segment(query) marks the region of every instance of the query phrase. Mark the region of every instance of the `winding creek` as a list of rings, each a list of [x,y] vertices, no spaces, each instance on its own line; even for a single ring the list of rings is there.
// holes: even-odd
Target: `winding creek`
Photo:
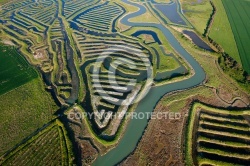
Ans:
[[[193,87],[198,85],[202,83],[205,78],[205,72],[199,64],[180,44],[171,32],[164,26],[160,24],[152,23],[139,23],[129,22],[129,19],[143,14],[146,12],[146,8],[142,5],[131,2],[127,0],[121,0],[130,5],[136,6],[140,9],[136,12],[129,14],[122,18],[121,23],[130,26],[151,27],[155,27],[161,30],[171,45],[190,65],[193,69],[195,73],[191,77],[181,81],[167,84],[165,85],[152,87],[148,94],[138,105],[135,111],[138,112],[153,112],[154,108],[160,99],[167,93],[174,91],[181,90]],[[106,154],[102,156],[98,156],[97,160],[95,161],[93,165],[114,165],[118,163],[128,156],[136,147],[143,134],[146,127],[148,123],[148,119],[146,117],[143,119],[131,119],[128,124],[123,136],[120,140],[117,146]]]

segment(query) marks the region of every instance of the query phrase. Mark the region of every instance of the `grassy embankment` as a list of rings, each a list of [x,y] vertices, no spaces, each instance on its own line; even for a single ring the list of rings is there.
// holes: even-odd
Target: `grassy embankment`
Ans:
[[[139,16],[129,19],[129,21],[134,22],[141,22],[144,23],[142,22],[153,23],[158,23],[160,22],[156,19],[158,18],[155,18],[148,10],[147,12]]]

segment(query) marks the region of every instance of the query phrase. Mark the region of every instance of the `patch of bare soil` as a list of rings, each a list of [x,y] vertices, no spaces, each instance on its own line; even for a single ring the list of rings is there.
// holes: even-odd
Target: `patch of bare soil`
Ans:
[[[125,25],[119,22],[118,25],[118,26],[120,30],[120,32],[123,32],[129,29],[131,27],[126,25]]]
[[[222,86],[218,88],[218,95],[223,99],[226,101],[231,102],[229,101],[233,100],[233,96],[234,97],[232,93],[229,92],[231,91],[227,88],[223,88]]]
[[[70,129],[72,133],[70,134],[74,135],[74,145],[77,157],[77,163],[83,165],[91,165],[98,155],[98,149],[95,148],[95,146],[93,146],[91,140],[86,138],[83,138],[82,132],[82,128],[80,123],[74,120],[69,120],[68,122]]]
[[[181,33],[188,39],[192,42],[192,38],[191,38],[187,35],[183,33],[184,30],[188,30],[185,28],[184,28],[176,26],[169,26],[172,28],[177,31]],[[191,31],[190,29],[189,31]]]
[[[15,45],[11,40],[7,40],[6,39],[2,40],[2,43],[6,45],[15,46]]]
[[[82,163],[84,165],[89,165],[95,160],[97,156],[97,152],[95,148],[93,148],[93,147],[90,142],[91,141],[86,140],[82,140],[78,142],[78,145],[81,147],[79,148],[81,152],[80,155],[81,153]]]
[[[47,58],[47,54],[45,50],[36,50],[34,53],[34,58],[37,59],[46,59]]]

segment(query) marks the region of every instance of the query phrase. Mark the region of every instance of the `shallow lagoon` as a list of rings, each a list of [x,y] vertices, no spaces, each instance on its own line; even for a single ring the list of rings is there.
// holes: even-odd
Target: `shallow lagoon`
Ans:
[[[158,10],[173,23],[176,24],[184,25],[184,26],[188,25],[186,23],[181,16],[181,15],[178,11],[178,4],[176,3],[173,3],[169,4],[158,4],[154,5],[156,8]]]

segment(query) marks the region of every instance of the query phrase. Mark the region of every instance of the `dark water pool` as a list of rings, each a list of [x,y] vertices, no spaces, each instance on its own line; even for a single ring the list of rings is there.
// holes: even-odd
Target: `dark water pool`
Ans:
[[[199,37],[196,33],[192,31],[184,30],[183,33],[184,34],[188,36],[192,39],[192,42],[200,48],[204,49],[208,51],[214,52],[214,50]]]

